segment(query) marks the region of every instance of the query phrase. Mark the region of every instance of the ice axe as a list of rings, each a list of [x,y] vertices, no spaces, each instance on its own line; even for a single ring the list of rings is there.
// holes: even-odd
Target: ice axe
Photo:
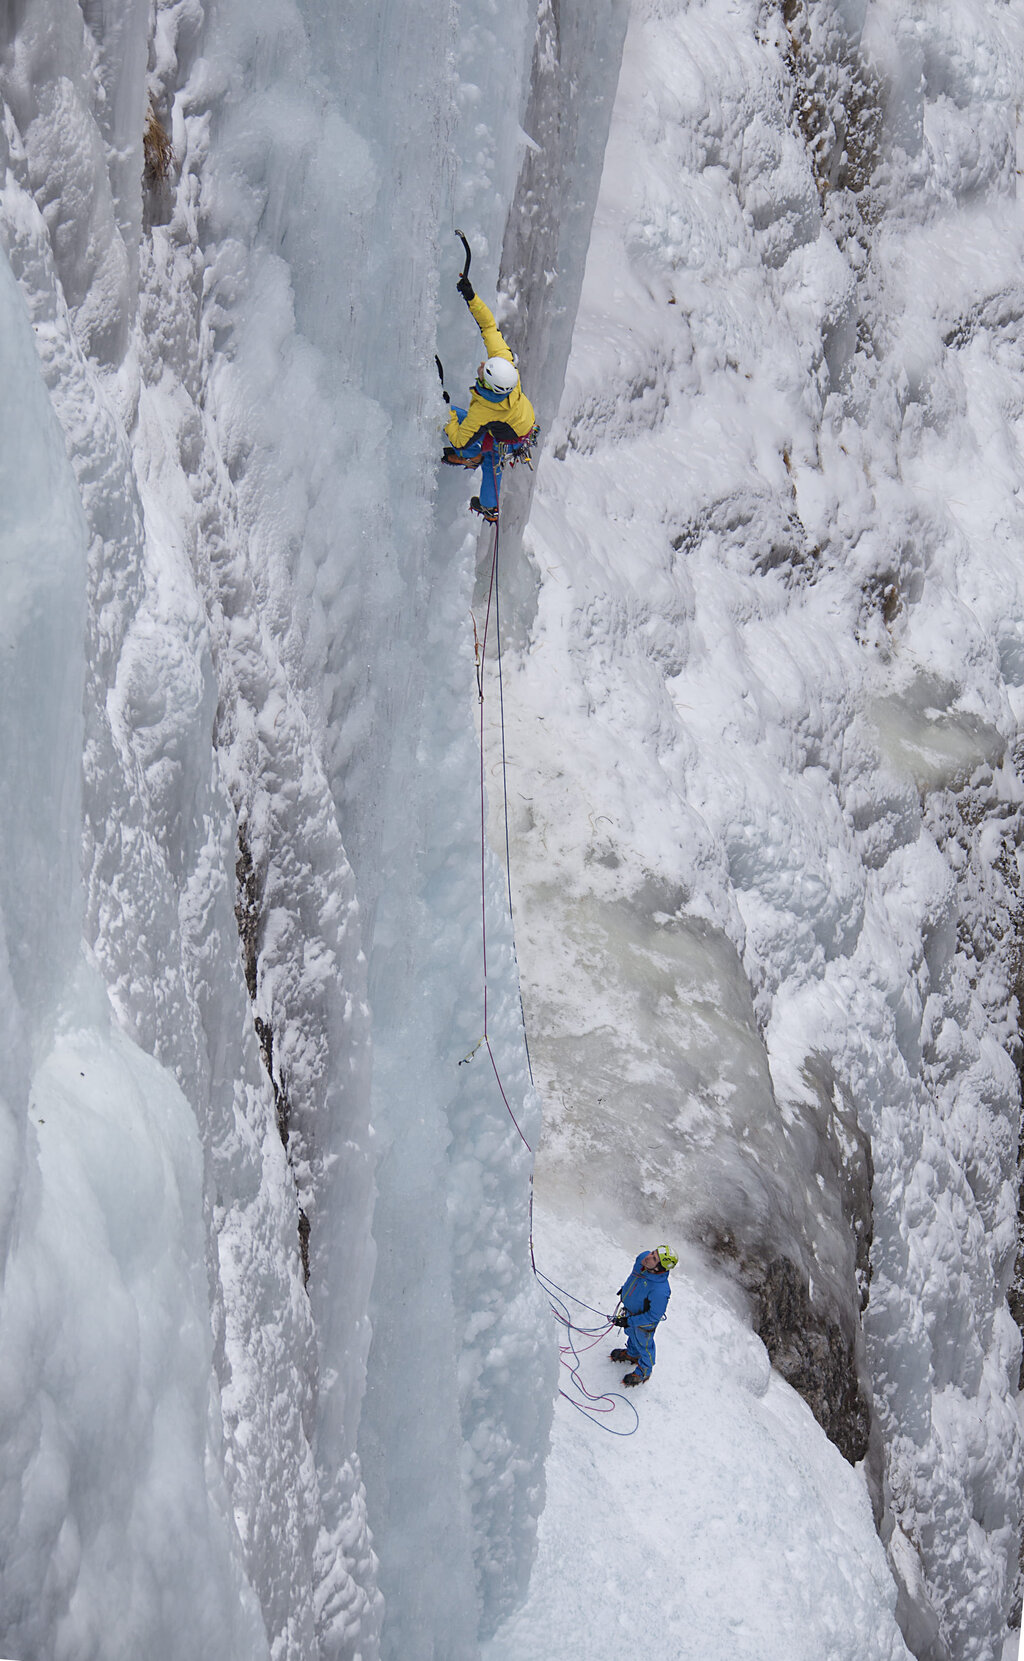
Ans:
[[[441,384],[443,401],[447,404],[450,404],[450,398],[444,386],[444,372],[442,363],[439,357],[439,355],[435,354],[435,363]]]
[[[456,228],[454,232],[462,242],[465,253],[465,261],[464,268],[460,276],[460,281],[468,277],[472,256],[470,245],[463,231]],[[444,386],[444,372],[442,363],[439,356],[435,353],[435,361],[442,389],[442,395],[445,403],[450,405],[450,398]]]
[[[471,264],[472,254],[469,242],[462,230],[455,228],[454,233],[462,242],[465,252],[465,263],[464,268],[460,276],[460,280],[468,278]]]

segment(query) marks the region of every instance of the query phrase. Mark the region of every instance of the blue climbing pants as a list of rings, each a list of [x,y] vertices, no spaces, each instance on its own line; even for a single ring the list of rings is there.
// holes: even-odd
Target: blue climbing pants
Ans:
[[[626,1347],[631,1355],[637,1357],[637,1370],[645,1380],[649,1377],[655,1363],[654,1327],[640,1324],[645,1317],[630,1317],[626,1327]]]
[[[479,495],[482,509],[491,510],[498,508],[502,468],[499,463],[497,446],[489,432],[475,437],[465,446],[455,452],[460,456],[467,458],[480,458],[482,466],[482,477]],[[466,411],[452,404],[453,409],[460,421],[465,419]]]

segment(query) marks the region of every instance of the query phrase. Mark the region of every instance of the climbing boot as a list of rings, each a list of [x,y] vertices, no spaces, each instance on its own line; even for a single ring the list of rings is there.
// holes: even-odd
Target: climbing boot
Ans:
[[[615,1348],[610,1353],[610,1358],[617,1363],[627,1363],[635,1367],[638,1359],[627,1351],[629,1350],[622,1348]]]
[[[497,523],[499,516],[498,507],[488,508],[483,507],[478,496],[471,497],[470,506],[471,510],[483,517],[489,523]]]
[[[631,1387],[639,1385],[646,1382],[646,1378],[635,1370],[623,1376],[622,1380],[622,1384],[627,1387]]]
[[[442,460],[445,464],[466,467],[472,469],[479,465],[479,457],[472,458],[461,455],[459,451],[447,446],[443,451]]]

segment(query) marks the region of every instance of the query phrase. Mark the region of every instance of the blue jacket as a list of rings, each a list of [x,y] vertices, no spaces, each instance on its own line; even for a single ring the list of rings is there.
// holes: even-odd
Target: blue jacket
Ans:
[[[644,1317],[643,1324],[652,1328],[664,1318],[671,1293],[668,1272],[644,1271],[640,1268],[644,1258],[649,1254],[645,1251],[638,1255],[632,1272],[620,1290],[619,1294],[624,1308],[631,1317]]]

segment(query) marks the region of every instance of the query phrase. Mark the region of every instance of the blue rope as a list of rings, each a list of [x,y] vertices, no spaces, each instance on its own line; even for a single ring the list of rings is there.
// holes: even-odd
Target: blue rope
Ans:
[[[607,1433],[621,1437],[635,1435],[639,1425],[639,1414],[634,1404],[619,1391],[608,1391],[595,1396],[590,1393],[583,1382],[579,1370],[583,1360],[576,1348],[572,1333],[595,1337],[595,1331],[573,1326],[567,1307],[558,1299],[552,1299],[549,1294],[550,1305],[557,1318],[562,1320],[569,1335],[568,1348],[573,1358],[573,1366],[569,1368],[569,1375],[575,1387],[588,1400],[581,1402],[560,1388],[559,1394],[574,1407]],[[629,1429],[623,1430],[604,1423],[599,1415],[614,1412],[619,1402],[633,1414],[634,1423]],[[571,1294],[566,1294],[575,1302],[582,1302]],[[596,1328],[596,1336],[602,1336],[602,1330]],[[608,1407],[600,1407],[599,1403],[608,1403]],[[612,1329],[610,1321],[606,1330]],[[536,1270],[538,1281],[541,1275]]]
[[[538,1279],[543,1279],[549,1284],[544,1288],[546,1292],[551,1288],[569,1298],[576,1304],[592,1313],[597,1314],[604,1322],[609,1319],[603,1311],[598,1310],[556,1283],[551,1278],[544,1275],[538,1270],[536,1274]],[[586,1329],[576,1328],[580,1333],[585,1333]]]

